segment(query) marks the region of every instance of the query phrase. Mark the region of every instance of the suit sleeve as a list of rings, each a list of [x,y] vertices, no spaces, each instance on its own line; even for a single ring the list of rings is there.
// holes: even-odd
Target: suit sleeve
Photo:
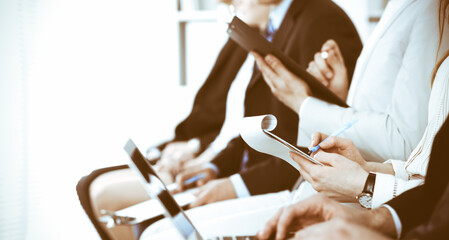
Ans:
[[[270,157],[270,159],[251,167],[247,171],[240,173],[240,174],[247,188],[251,195],[255,195],[268,193],[281,191],[287,189],[291,189],[294,184],[297,180],[299,176],[298,171],[283,160],[274,157]]]
[[[424,186],[420,186],[402,194],[396,198],[386,203],[388,205],[392,207],[396,212],[401,222],[402,226],[402,231],[403,235],[416,226],[425,221],[428,217],[432,209],[430,207],[426,202],[424,191]]]
[[[208,77],[196,94],[192,109],[190,113],[176,128],[174,141],[185,141],[197,137],[200,141],[200,151],[205,150],[210,143],[217,137],[225,119],[227,95],[230,87],[234,79],[248,54],[233,41],[229,39],[220,52],[212,69]]]
[[[218,178],[227,177],[235,173],[239,172],[242,164],[242,159],[245,145],[241,137],[237,137],[230,141],[226,148],[221,151],[211,162],[213,164],[218,168],[219,172]]]
[[[403,233],[406,233],[413,228],[420,224],[427,222],[448,185],[449,179],[449,174],[446,173],[449,168],[449,161],[447,161],[447,147],[449,143],[449,123],[447,119],[434,139],[429,163],[425,181],[425,184],[404,193],[387,203],[389,205],[396,211],[401,221],[403,229]]]

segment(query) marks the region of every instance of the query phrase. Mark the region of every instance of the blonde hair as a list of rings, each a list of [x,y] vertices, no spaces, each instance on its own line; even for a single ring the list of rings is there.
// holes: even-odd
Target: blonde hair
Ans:
[[[438,54],[441,47],[443,39],[444,31],[446,25],[446,21],[448,16],[448,12],[449,0],[440,0],[439,7],[439,39]],[[446,58],[449,57],[449,50],[444,53],[442,57],[438,60],[439,57],[437,53],[437,63],[433,71],[432,83],[432,85],[437,73],[437,71]]]

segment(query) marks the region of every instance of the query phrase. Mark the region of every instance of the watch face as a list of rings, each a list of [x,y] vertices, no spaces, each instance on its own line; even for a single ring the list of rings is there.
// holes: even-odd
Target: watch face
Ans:
[[[372,198],[371,194],[367,193],[362,193],[358,196],[358,200],[361,206],[363,206],[365,208],[371,208],[372,204]]]

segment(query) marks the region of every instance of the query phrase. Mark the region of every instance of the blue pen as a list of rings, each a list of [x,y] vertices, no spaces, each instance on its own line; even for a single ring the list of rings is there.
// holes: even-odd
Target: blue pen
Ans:
[[[184,185],[189,185],[207,176],[206,175],[205,173],[201,173],[201,174],[195,176],[191,178],[186,180],[184,183]]]
[[[355,119],[350,122],[346,124],[339,130],[330,135],[318,144],[312,148],[309,152],[309,155],[314,152],[316,152],[319,148],[320,150],[320,144],[325,141],[330,137],[333,136],[337,136],[341,134],[348,129],[354,125],[358,120],[359,119]]]

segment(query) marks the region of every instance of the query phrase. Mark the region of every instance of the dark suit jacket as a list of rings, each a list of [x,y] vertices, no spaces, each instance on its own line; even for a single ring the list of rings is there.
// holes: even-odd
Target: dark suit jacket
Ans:
[[[247,56],[247,52],[231,40],[228,40],[220,52],[212,69],[207,79],[197,93],[190,114],[176,127],[174,141],[183,141],[195,138],[200,140],[201,151],[203,151],[218,135],[223,124],[225,118],[227,94],[231,84]],[[165,144],[160,146],[161,150]]]
[[[303,67],[307,68],[309,62],[313,60],[314,54],[321,49],[323,43],[329,39],[334,39],[340,45],[350,77],[352,75],[356,61],[360,53],[362,46],[360,39],[354,26],[342,9],[329,0],[294,0],[288,10],[280,27],[273,37],[272,43]],[[296,170],[282,160],[254,151],[246,145],[239,136],[231,142],[213,161],[220,171],[219,177],[225,177],[240,171],[242,163],[242,156],[246,151],[248,154],[247,171],[241,172],[242,177],[251,194],[258,194],[282,190],[291,187],[299,176]],[[278,125],[274,133],[291,143],[296,143],[298,128],[298,115],[278,100],[271,92],[259,70],[256,67],[246,93],[245,106],[245,116],[252,116],[266,114],[274,114],[278,120]]]
[[[449,156],[447,152],[447,148],[449,145],[449,122],[447,119],[434,139],[431,153],[430,160],[426,176],[425,184],[402,194],[396,198],[388,202],[387,204],[394,208],[398,215],[401,221],[403,229],[403,233],[405,233],[421,224],[426,224],[432,215],[433,214],[438,216],[441,210],[448,209],[449,200],[448,196],[442,199],[442,196],[448,186],[449,180],[449,176],[448,172],[449,168]],[[437,210],[437,204],[441,200],[442,202]],[[447,217],[444,224],[448,225],[449,223]],[[444,212],[443,215],[449,215],[449,212]]]

